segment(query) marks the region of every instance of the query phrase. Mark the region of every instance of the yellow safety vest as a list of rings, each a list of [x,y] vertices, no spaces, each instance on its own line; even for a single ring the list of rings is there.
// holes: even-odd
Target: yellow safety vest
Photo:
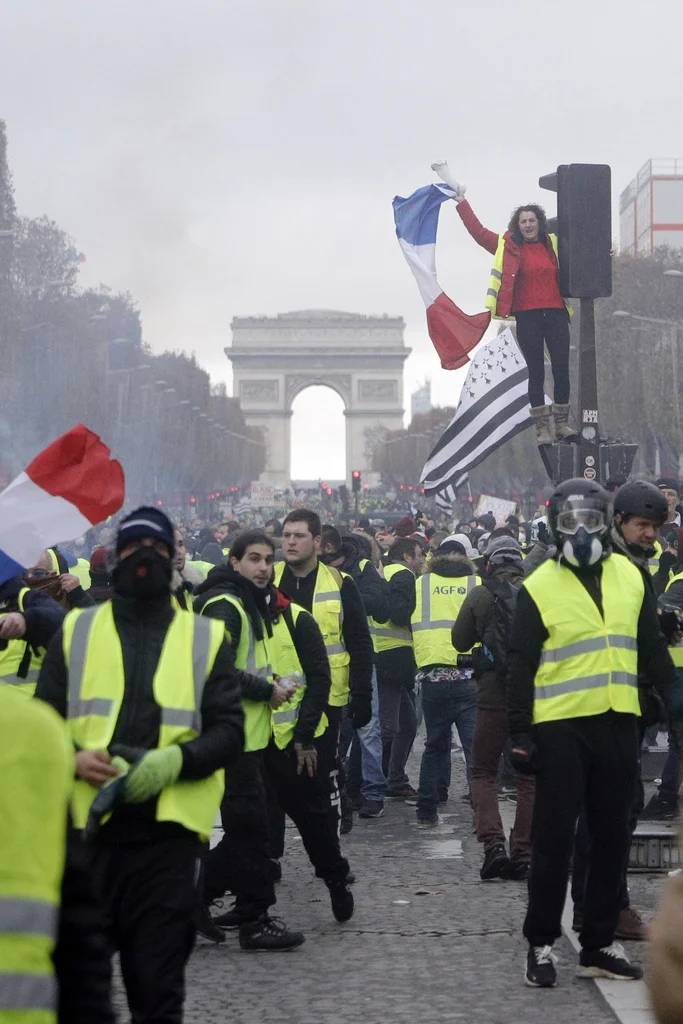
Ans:
[[[321,630],[330,665],[332,684],[328,703],[333,706],[344,706],[348,703],[349,689],[349,672],[350,656],[345,646],[342,634],[343,610],[341,595],[342,579],[349,575],[319,561],[318,566],[312,608],[312,613]],[[275,563],[274,578],[275,585],[280,585],[286,562]]]
[[[674,665],[678,668],[683,668],[683,642],[677,646],[669,647],[669,651]],[[671,575],[664,592],[669,591],[669,589],[675,581],[683,579],[683,572],[673,575]]]
[[[37,653],[24,639],[15,639],[7,642],[6,650],[0,652],[0,680],[11,686],[22,696],[29,698],[34,694],[45,653],[44,648],[38,648]],[[23,587],[20,591],[18,597],[18,610],[23,613],[25,595],[30,592],[30,588]]]
[[[67,721],[73,742],[84,750],[106,749],[111,742],[124,697],[125,681],[121,641],[115,623],[111,603],[68,613],[63,623],[63,650],[68,673]],[[224,628],[221,622],[176,609],[165,637],[153,682],[154,697],[162,712],[158,748],[189,741],[201,733],[201,706],[204,687],[224,637]],[[208,841],[221,801],[224,787],[224,772],[220,770],[203,780],[178,782],[163,790],[157,799],[156,820],[176,822]],[[81,779],[75,782],[73,815],[76,828],[84,828],[90,806],[98,791]]]
[[[413,636],[410,628],[401,626],[395,623],[390,619],[385,623],[379,623],[369,616],[370,630],[376,652],[380,652],[395,649],[401,647],[413,647]],[[388,581],[400,571],[412,571],[404,564],[395,563],[384,567],[384,577]]]
[[[534,723],[602,714],[608,710],[639,715],[637,649],[638,622],[644,594],[644,582],[640,570],[627,559],[617,555],[608,557],[602,565],[601,587],[604,619],[583,585],[570,569],[553,561],[546,561],[522,584],[535,603],[548,634],[543,646],[539,668],[535,678]]]
[[[659,541],[655,541],[653,546],[654,546],[656,552],[654,556],[648,560],[648,564],[649,570],[652,575],[656,574],[659,568],[659,561],[664,548]]]
[[[238,598],[231,594],[223,593],[209,599],[201,608],[200,614],[204,614],[210,605],[223,600],[228,602],[236,608],[240,616],[241,624],[240,636],[235,657],[235,664],[238,668],[272,683],[272,670],[265,640],[256,640],[250,620]],[[250,700],[243,697],[242,703],[245,719],[244,725],[245,739],[244,750],[248,752],[263,749],[268,745],[272,733],[271,710],[269,703]]]
[[[275,742],[279,749],[283,749],[291,742],[299,715],[300,706],[305,694],[306,686],[302,668],[295,645],[284,614],[282,614],[273,625],[273,636],[266,640],[271,661],[278,675],[284,677],[297,672],[302,675],[302,685],[296,689],[291,699],[272,712],[273,734]],[[300,615],[309,615],[308,611],[293,603],[289,606],[294,626]],[[313,736],[317,737],[323,734],[328,724],[327,716],[323,713]]]
[[[82,588],[86,590],[90,588],[91,584],[90,569],[90,562],[84,558],[78,557],[76,566],[68,570],[79,579]]]
[[[486,298],[486,308],[490,310],[494,319],[509,320],[515,320],[514,316],[500,317],[497,314],[498,297],[502,282],[505,247],[505,234],[500,234],[489,281]],[[556,234],[548,234],[556,257],[558,257],[558,240]],[[564,301],[570,317],[574,314],[573,307]]]
[[[52,957],[55,946],[65,853],[67,814],[73,783],[74,755],[65,724],[53,710],[41,701],[26,701],[10,687],[0,685],[0,819],[2,831],[0,846],[0,1021],[10,1024],[57,1024],[58,992]]]
[[[467,595],[474,587],[481,584],[481,578],[473,575],[452,578],[428,573],[416,578],[416,606],[412,618],[412,628],[416,665],[418,669],[430,665],[456,665],[459,652],[452,645],[451,630]]]
[[[213,563],[201,560],[194,561],[187,561],[187,565],[199,573],[203,580],[206,580],[208,574],[214,567]]]

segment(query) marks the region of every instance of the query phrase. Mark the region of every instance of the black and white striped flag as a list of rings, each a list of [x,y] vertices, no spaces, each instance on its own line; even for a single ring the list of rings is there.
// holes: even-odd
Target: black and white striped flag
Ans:
[[[435,498],[435,503],[440,510],[449,516],[452,515],[454,502],[457,500],[457,489],[468,482],[468,474],[464,473],[454,484],[450,484],[442,490],[436,493]]]
[[[471,364],[464,383],[455,415],[429,457],[422,471],[422,484],[427,494],[438,494],[461,485],[468,472],[475,467],[507,440],[532,423],[528,395],[528,369],[510,329],[507,328],[478,352]]]

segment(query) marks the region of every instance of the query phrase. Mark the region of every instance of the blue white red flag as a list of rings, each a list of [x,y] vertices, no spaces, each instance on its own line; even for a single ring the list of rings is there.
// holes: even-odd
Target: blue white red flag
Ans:
[[[59,541],[77,537],[119,510],[123,504],[125,492],[124,474],[119,462],[110,458],[110,450],[97,436],[80,423],[48,446],[0,494],[0,584],[35,564],[43,550]]]
[[[455,195],[454,189],[445,184],[432,184],[420,188],[407,198],[396,196],[393,201],[394,216],[399,244],[415,277],[426,308],[428,331],[444,369],[457,369],[470,361],[467,354],[479,343],[490,323],[490,312],[485,312],[470,316],[461,311],[444,292],[437,281],[435,255],[438,220],[441,204]]]

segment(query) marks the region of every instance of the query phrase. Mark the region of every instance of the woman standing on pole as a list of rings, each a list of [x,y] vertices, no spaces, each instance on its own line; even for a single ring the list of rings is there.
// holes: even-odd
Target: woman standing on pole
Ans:
[[[545,211],[536,204],[521,205],[513,212],[506,232],[499,235],[485,228],[479,221],[461,189],[455,199],[461,219],[473,239],[495,257],[487,292],[486,306],[495,318],[516,320],[517,341],[529,370],[529,399],[539,444],[550,444],[553,439],[550,429],[550,409],[545,405],[544,384],[544,345],[548,348],[554,380],[554,403],[552,408],[557,440],[574,440],[577,434],[569,425],[569,317],[571,311],[560,294],[557,237],[548,233]]]

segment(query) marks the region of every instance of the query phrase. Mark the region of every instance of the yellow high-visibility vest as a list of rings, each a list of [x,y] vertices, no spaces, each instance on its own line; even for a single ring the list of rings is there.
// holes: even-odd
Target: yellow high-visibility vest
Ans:
[[[655,548],[655,554],[652,558],[648,559],[648,566],[649,570],[652,575],[656,574],[659,568],[659,560],[664,549],[659,541],[655,540],[653,547]]]
[[[312,613],[321,630],[330,665],[332,684],[328,703],[333,706],[346,706],[349,698],[349,673],[350,655],[346,649],[342,635],[343,613],[341,590],[342,581],[348,574],[341,572],[335,568],[326,566],[323,562],[318,562],[317,573],[312,608]],[[277,562],[274,568],[274,582],[277,587],[282,579],[286,562]]]
[[[277,674],[282,677],[289,676],[296,672],[300,673],[302,685],[296,689],[291,699],[272,712],[273,734],[275,742],[279,749],[283,749],[291,742],[299,715],[300,706],[305,694],[306,683],[298,654],[284,614],[281,614],[273,625],[273,635],[267,639],[269,655]],[[308,611],[293,603],[289,606],[294,626],[300,615],[309,615]],[[327,716],[323,713],[314,735],[318,737],[324,733],[328,724]]]
[[[509,320],[515,320],[514,316],[500,317],[497,314],[498,297],[502,282],[505,247],[505,234],[500,234],[489,281],[486,298],[486,308],[490,310],[494,319]],[[556,234],[548,234],[556,257],[558,257],[558,240]],[[565,305],[570,316],[572,316],[574,311],[572,306],[565,301]]]
[[[474,575],[458,577],[445,577],[431,572],[416,578],[416,606],[412,618],[412,631],[417,669],[430,665],[456,665],[459,652],[452,645],[451,630],[467,595],[474,587],[481,584],[481,578]]]
[[[25,700],[10,687],[0,684],[0,819],[2,831],[0,846],[0,1020],[12,1024],[57,1024],[58,992],[52,956],[55,947],[64,864],[68,807],[73,786],[74,754],[65,724],[50,707],[42,702]]]
[[[373,644],[376,652],[380,652],[395,649],[401,647],[413,647],[413,637],[410,627],[399,626],[390,619],[384,623],[379,623],[369,616],[370,632],[373,640]],[[388,581],[399,572],[404,571],[413,572],[404,564],[393,563],[384,567],[384,578]]]
[[[626,558],[612,555],[603,562],[601,584],[604,619],[586,589],[569,568],[554,561],[546,561],[522,583],[535,603],[548,634],[543,646],[539,668],[535,678],[534,723],[602,714],[609,710],[639,715],[637,649],[638,622],[644,594],[644,582],[640,570]]]
[[[197,560],[193,561],[187,561],[186,565],[198,572],[202,579],[202,580],[206,580],[208,574],[214,567],[213,563],[201,560]]]
[[[67,722],[73,742],[84,750],[107,749],[112,739],[124,697],[125,681],[121,641],[115,623],[111,603],[106,603],[96,607],[70,611],[63,623],[63,650],[68,673]],[[188,741],[200,735],[203,690],[224,637],[224,628],[221,622],[176,609],[165,637],[153,682],[154,697],[162,712],[158,749]],[[163,790],[157,799],[156,816],[158,821],[174,821],[208,841],[221,802],[224,786],[224,773],[221,769],[205,779],[194,781],[179,781]],[[76,780],[73,811],[76,828],[84,828],[90,806],[98,791],[83,780]]]
[[[223,600],[228,602],[236,608],[240,616],[241,624],[240,636],[235,657],[235,667],[272,683],[272,669],[265,640],[256,639],[248,616],[238,598],[232,594],[222,593],[211,598],[201,607],[200,614],[204,614],[210,605]],[[268,702],[250,700],[242,697],[242,706],[245,718],[244,727],[245,737],[244,750],[248,752],[263,749],[268,745],[272,732],[271,709]]]
[[[0,652],[0,681],[11,686],[22,696],[28,698],[32,697],[35,691],[45,652],[43,648],[34,649],[23,639],[8,640],[5,650]],[[30,588],[25,587],[20,590],[18,597],[18,610],[23,613],[24,609],[24,598],[30,592]]]
[[[678,668],[683,668],[683,642],[677,646],[668,647],[674,665]],[[669,590],[673,583],[678,580],[683,580],[683,572],[673,575],[671,575],[664,592]]]

